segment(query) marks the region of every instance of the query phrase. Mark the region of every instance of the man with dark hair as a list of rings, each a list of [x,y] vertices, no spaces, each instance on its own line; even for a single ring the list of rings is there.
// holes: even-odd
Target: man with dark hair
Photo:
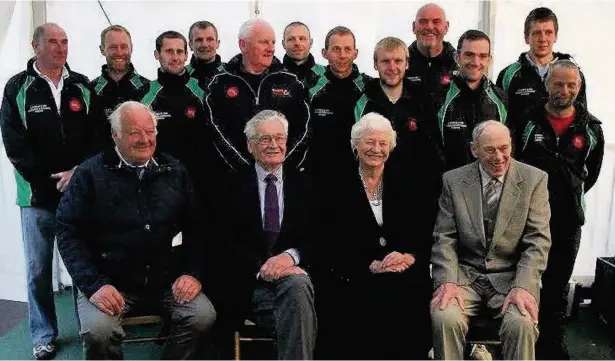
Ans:
[[[255,114],[264,109],[276,110],[285,115],[289,123],[288,150],[286,154],[285,165],[290,168],[302,168],[307,146],[306,141],[310,116],[306,89],[297,76],[285,70],[279,60],[274,56],[275,48],[275,34],[270,24],[263,19],[250,19],[239,28],[238,43],[241,53],[231,59],[223,71],[214,76],[208,88],[206,102],[214,138],[214,144],[219,158],[224,165],[216,170],[220,172],[239,171],[250,166],[250,155],[242,131],[243,127]]]
[[[416,36],[416,40],[408,47],[411,60],[406,75],[417,92],[425,95],[425,100],[439,87],[448,85],[453,75],[453,71],[457,70],[458,66],[454,59],[455,49],[450,43],[443,40],[448,31],[449,25],[444,10],[436,4],[430,3],[420,7],[412,24],[412,31]]]
[[[106,58],[106,64],[102,66],[101,75],[91,82],[90,86],[98,98],[101,107],[104,112],[105,117],[109,116],[117,106],[117,105],[129,100],[140,100],[145,93],[149,80],[137,73],[131,61],[133,46],[130,33],[127,29],[119,25],[113,25],[104,29],[101,33],[100,53]],[[104,122],[104,128],[100,131],[102,145],[110,145],[112,142],[110,128],[108,122]]]
[[[223,65],[220,55],[217,54],[220,42],[217,29],[214,24],[208,21],[197,21],[190,26],[189,33],[189,47],[194,52],[186,69],[190,76],[197,79],[201,88],[206,89],[213,76],[222,70]]]
[[[157,79],[150,83],[146,95],[140,100],[144,104],[151,107],[155,114],[158,122],[158,145],[160,150],[180,160],[186,168],[193,179],[198,192],[203,184],[202,172],[203,168],[202,164],[209,161],[208,156],[215,160],[212,148],[209,153],[207,148],[211,143],[211,139],[206,131],[206,116],[203,104],[205,93],[198,85],[198,81],[190,76],[184,67],[187,57],[187,41],[180,33],[173,31],[166,31],[156,38],[156,50],[154,54],[160,65]]]
[[[310,52],[313,42],[309,28],[302,22],[296,21],[287,25],[284,29],[282,43],[286,53],[283,59],[283,64],[285,68],[297,76],[304,84],[312,76],[313,68],[325,69],[322,65],[316,64],[313,56]]]
[[[539,7],[531,11],[525,19],[524,30],[525,43],[529,45],[529,51],[522,53],[516,62],[503,69],[499,74],[496,84],[507,93],[509,101],[510,118],[513,123],[523,111],[529,108],[542,107],[547,100],[548,94],[544,82],[545,77],[550,65],[559,60],[572,59],[571,55],[553,51],[553,46],[557,40],[559,26],[557,16],[549,9],[545,7]],[[585,80],[581,71],[581,86],[575,103],[587,107]]]
[[[575,102],[582,82],[580,72],[576,64],[569,60],[559,60],[551,65],[546,76],[546,85],[548,96],[548,102],[544,107],[528,109],[521,119],[527,119],[518,138],[517,153],[520,160],[546,171],[549,175],[548,187],[552,214],[550,224],[553,241],[549,256],[546,270],[543,276],[540,303],[540,334],[537,345],[537,357],[541,359],[569,359],[570,355],[563,339],[564,333],[568,283],[571,277],[581,238],[581,226],[585,223],[584,196],[594,186],[600,173],[604,150],[604,138],[599,120],[589,113],[586,108]]]
[[[432,122],[437,125],[442,156],[444,157],[445,169],[450,170],[471,163],[474,158],[470,151],[471,131],[478,124],[488,119],[498,120],[506,125],[507,119],[506,97],[503,91],[490,81],[484,73],[491,62],[490,40],[486,34],[477,30],[468,30],[459,39],[456,57],[460,67],[459,73],[453,76],[452,80],[448,86],[440,89],[434,95],[434,106],[430,109]]]
[[[31,44],[36,55],[28,61],[26,70],[12,77],[5,86],[0,113],[0,123],[6,154],[16,170],[17,192],[17,203],[21,208],[22,231],[26,261],[26,271],[28,295],[29,327],[33,345],[33,354],[36,359],[50,359],[55,356],[58,331],[52,283],[52,266],[55,231],[55,213],[62,194],[67,188],[76,167],[88,156],[96,152],[94,139],[102,119],[93,102],[94,98],[88,86],[89,80],[83,75],[72,71],[66,62],[68,51],[68,39],[64,30],[56,24],[48,23],[36,27]]]
[[[307,170],[317,176],[328,176],[356,170],[354,155],[347,141],[352,126],[355,122],[354,109],[357,102],[365,90],[365,84],[371,78],[365,74],[361,73],[354,62],[358,55],[355,37],[351,30],[343,26],[337,26],[328,32],[325,39],[325,46],[322,50],[322,55],[330,64],[325,68],[313,68],[314,74],[309,82],[309,93],[311,101],[312,133],[308,155]]]

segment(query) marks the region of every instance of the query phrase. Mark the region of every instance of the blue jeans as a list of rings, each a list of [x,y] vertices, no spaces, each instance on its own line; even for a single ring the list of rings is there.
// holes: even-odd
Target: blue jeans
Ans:
[[[52,270],[55,230],[55,213],[42,208],[30,207],[21,207],[22,231],[26,263],[26,271],[28,290],[29,325],[32,341],[34,345],[47,343],[56,339],[58,332],[52,281]]]

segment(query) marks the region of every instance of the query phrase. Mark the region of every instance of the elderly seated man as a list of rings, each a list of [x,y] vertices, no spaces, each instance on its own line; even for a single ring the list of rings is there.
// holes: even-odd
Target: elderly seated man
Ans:
[[[170,334],[161,357],[168,359],[185,359],[193,356],[203,333],[211,328],[216,317],[213,306],[201,290],[197,255],[202,248],[204,233],[199,225],[199,212],[187,173],[180,162],[164,154],[156,153],[156,117],[145,105],[131,101],[120,104],[110,117],[115,146],[77,166],[69,187],[60,203],[57,214],[58,229],[57,234],[59,251],[78,290],[77,306],[86,359],[122,359],[121,342],[124,334],[121,324],[122,317],[143,300],[159,300],[170,321]],[[181,247],[173,247],[174,240],[182,238]]]

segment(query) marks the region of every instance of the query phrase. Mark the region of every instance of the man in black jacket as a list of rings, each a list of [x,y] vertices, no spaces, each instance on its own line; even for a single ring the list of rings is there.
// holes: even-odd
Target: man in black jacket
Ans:
[[[121,343],[124,334],[121,324],[122,317],[142,302],[161,302],[171,324],[171,332],[163,352],[163,359],[188,359],[194,354],[201,340],[202,333],[212,328],[216,315],[213,305],[201,291],[199,255],[204,248],[202,220],[187,172],[180,162],[166,154],[156,153],[156,122],[154,114],[144,105],[132,100],[120,105],[110,117],[115,148],[110,148],[83,163],[77,168],[73,179],[58,208],[57,219],[58,248],[78,291],[77,306],[81,336],[85,342],[85,359],[122,359]]]
[[[547,100],[548,94],[544,82],[545,77],[550,65],[558,60],[573,59],[569,54],[553,52],[553,46],[556,42],[559,28],[557,16],[548,8],[540,7],[531,11],[525,19],[524,30],[525,41],[530,46],[529,51],[521,54],[516,62],[508,66],[501,71],[497,79],[497,85],[507,93],[509,101],[509,118],[514,122],[519,115],[531,108],[539,107],[540,111]],[[581,85],[575,102],[587,107],[585,79],[581,71]]]
[[[31,336],[34,347],[33,351],[35,359],[49,359],[55,355],[58,332],[52,285],[52,264],[54,244],[55,212],[60,198],[72,177],[74,168],[95,150],[93,145],[102,118],[96,109],[95,98],[88,87],[88,79],[81,74],[71,71],[66,62],[68,51],[68,39],[63,29],[56,24],[49,23],[36,27],[32,41],[35,57],[28,61],[26,70],[12,77],[5,86],[0,115],[0,123],[6,154],[16,170],[17,190],[17,204],[21,207],[22,229],[27,269],[29,319]]]
[[[252,19],[244,23],[239,30],[238,43],[241,53],[230,60],[224,70],[215,76],[207,89],[206,104],[210,116],[209,120],[214,134],[214,143],[218,154],[225,164],[220,171],[237,171],[250,166],[250,157],[243,134],[243,128],[250,118],[263,109],[274,109],[285,115],[289,122],[288,150],[285,161],[286,167],[301,168],[307,148],[306,141],[310,117],[307,95],[307,91],[297,76],[283,69],[282,64],[274,57],[275,43],[275,34],[270,24],[260,19]]]
[[[472,131],[477,124],[487,120],[496,120],[506,125],[507,119],[507,110],[505,93],[490,81],[485,74],[487,67],[491,63],[490,41],[487,35],[477,30],[468,30],[460,37],[456,56],[460,65],[459,74],[454,75],[450,84],[436,92],[433,100],[434,104],[429,111],[432,121],[436,124],[439,134],[439,143],[445,163],[445,170],[453,169],[473,162],[475,157],[470,152],[471,135]]]
[[[132,42],[130,32],[125,28],[119,25],[113,25],[104,29],[101,33],[101,40],[100,49],[101,53],[106,59],[106,65],[102,65],[101,75],[93,80],[90,84],[91,88],[97,96],[105,117],[108,117],[119,104],[129,100],[140,100],[145,93],[149,80],[137,73],[131,61],[132,49]],[[110,127],[108,122],[103,122],[104,127],[101,131],[101,138],[102,146],[108,146],[112,144],[111,133]]]
[[[546,84],[549,100],[545,107],[528,109],[528,113],[521,117],[524,121],[522,130],[518,132],[517,153],[520,160],[548,172],[549,201],[551,210],[550,224],[553,243],[550,250],[546,270],[542,277],[539,322],[541,332],[537,344],[537,359],[569,359],[570,355],[563,340],[564,322],[567,304],[567,288],[574,266],[581,238],[581,227],[585,222],[584,195],[594,186],[600,173],[604,150],[604,138],[599,120],[592,115],[580,104],[575,101],[581,87],[581,78],[579,68],[571,60],[561,60],[551,65],[546,77]]]
[[[197,21],[190,26],[189,33],[189,47],[194,52],[186,69],[190,76],[197,79],[201,88],[205,90],[209,84],[214,75],[223,69],[224,63],[222,63],[220,55],[217,54],[220,42],[217,29],[214,24],[208,21]]]
[[[316,64],[313,55],[310,53],[313,42],[309,28],[302,22],[297,21],[289,24],[285,27],[283,35],[282,44],[286,52],[283,58],[283,64],[286,69],[297,76],[304,83],[313,76],[313,67],[324,69],[322,65]]]

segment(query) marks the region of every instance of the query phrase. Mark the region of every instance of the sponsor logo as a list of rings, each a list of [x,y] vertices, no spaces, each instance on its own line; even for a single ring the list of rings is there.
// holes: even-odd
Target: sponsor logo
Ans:
[[[542,133],[537,133],[535,134],[534,135],[534,142],[538,143],[542,143],[543,142],[545,137],[544,136]]]
[[[52,110],[51,109],[48,105],[44,104],[39,104],[35,105],[31,105],[27,112],[30,113],[41,113],[48,110]]]
[[[445,127],[449,129],[450,130],[463,130],[467,129],[467,125],[465,121],[463,119],[459,120],[451,121],[445,124]]]
[[[416,131],[418,128],[417,122],[415,118],[409,118],[408,121],[408,129],[411,131]]]
[[[192,106],[188,106],[185,111],[185,116],[190,119],[193,119],[196,115],[196,108]]]
[[[288,89],[278,88],[272,88],[272,95],[278,97],[290,97],[290,92]]]
[[[74,112],[79,112],[82,108],[81,103],[78,99],[74,98],[69,101],[69,109]]]
[[[327,109],[326,109],[318,108],[320,109],[315,109],[313,110],[315,115],[317,116],[324,117],[324,116],[333,115],[333,113],[331,110]]]
[[[527,96],[536,93],[536,90],[532,88],[521,88],[523,89],[518,89],[515,93],[516,95]]]
[[[163,120],[167,118],[169,118],[172,116],[167,112],[155,112],[156,119],[159,120],[157,121]]]
[[[231,87],[226,90],[226,96],[229,98],[235,98],[239,95],[239,91],[237,87],[235,86]]]
[[[421,77],[419,76],[411,76],[407,77],[408,80],[413,83],[420,83],[421,81]]]
[[[585,143],[585,139],[584,136],[580,135],[577,135],[573,137],[572,142],[573,146],[578,149],[582,149]]]

